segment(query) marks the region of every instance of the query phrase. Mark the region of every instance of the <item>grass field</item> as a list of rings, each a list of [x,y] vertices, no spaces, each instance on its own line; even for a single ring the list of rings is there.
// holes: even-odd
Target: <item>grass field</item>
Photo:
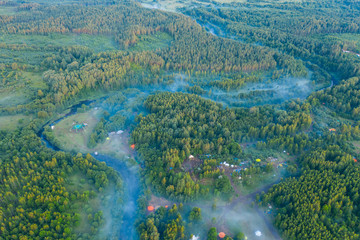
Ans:
[[[0,48],[0,63],[4,63],[6,64],[13,63],[13,62],[26,64],[39,65],[44,59],[49,52],[37,50],[36,51],[26,50],[16,50],[12,51],[11,49]],[[1,39],[0,42],[2,41]]]
[[[9,107],[27,103],[29,100],[23,92],[19,90],[17,91],[9,91],[8,89],[4,88],[2,89],[0,89],[0,107]]]
[[[12,16],[10,15],[15,15],[16,13],[15,9],[16,11],[16,8],[14,7],[4,6],[0,6],[0,16],[3,15]]]
[[[88,47],[92,49],[96,52],[105,51],[115,50],[117,49],[115,41],[109,36],[98,35],[78,34],[68,34],[52,33],[47,35],[40,35],[34,34],[30,35],[10,34],[0,36],[0,42],[8,44],[22,44],[40,46],[75,46],[84,46]]]
[[[98,109],[96,110],[94,109],[84,113],[79,113],[75,115],[69,117],[56,124],[53,131],[56,138],[60,143],[61,149],[67,151],[72,151],[84,153],[89,153],[98,152],[101,154],[105,154],[110,155],[116,157],[120,157],[129,154],[129,148],[127,140],[127,133],[123,133],[122,135],[114,135],[110,137],[103,144],[98,144],[95,148],[91,149],[87,147],[88,140],[91,134],[93,129],[99,120],[101,115],[102,110]],[[81,123],[87,123],[88,125],[84,130],[77,132],[71,130],[74,122]]]
[[[168,47],[173,39],[169,34],[163,32],[159,32],[153,35],[145,35],[139,36],[139,41],[133,46],[128,49],[131,51],[151,51]]]
[[[252,176],[252,182],[251,184],[247,186],[242,185],[237,186],[237,188],[241,193],[243,195],[247,195],[252,193],[271,183],[274,183],[284,175],[286,171],[284,167],[278,169],[274,169],[274,172],[269,173],[259,174]]]
[[[56,138],[61,144],[61,148],[66,151],[71,151],[73,150],[79,152],[86,153],[90,151],[87,147],[87,143],[92,131],[99,119],[100,114],[100,110],[93,110],[83,113],[79,113],[75,115],[69,117],[56,124],[54,128],[54,134]],[[85,129],[77,132],[72,131],[72,127],[75,122],[80,123],[86,123],[89,125]]]
[[[41,89],[43,90],[47,88],[48,87],[46,83],[43,81],[41,73],[31,72],[22,72],[22,77],[27,84],[29,84],[29,88],[30,87],[34,89]]]
[[[18,79],[7,79],[10,81],[4,85],[0,85],[0,107],[9,107],[16,106],[20,104],[26,104],[37,91],[39,89],[43,90],[47,88],[46,83],[42,80],[41,73],[27,72],[20,72]],[[1,75],[0,77],[0,81],[2,81]]]
[[[27,116],[19,114],[20,115],[4,116],[0,116],[0,130],[7,130],[9,131],[14,130],[18,127],[20,126],[24,126],[25,124],[29,123],[32,118],[31,116]]]

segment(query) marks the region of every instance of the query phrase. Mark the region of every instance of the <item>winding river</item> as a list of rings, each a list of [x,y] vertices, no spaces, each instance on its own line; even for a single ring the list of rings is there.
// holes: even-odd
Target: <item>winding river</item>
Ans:
[[[101,162],[105,162],[107,166],[111,167],[120,174],[124,185],[124,194],[122,197],[123,201],[122,214],[122,223],[113,223],[121,226],[115,227],[120,232],[114,235],[120,236],[119,239],[138,239],[138,235],[134,224],[137,218],[137,201],[141,193],[141,186],[138,166],[130,166],[124,161],[105,155],[91,155],[96,159]],[[69,108],[71,111],[64,116],[54,121],[46,123],[41,129],[38,133],[38,135],[42,140],[48,148],[50,148],[55,151],[62,151],[58,147],[54,146],[48,141],[45,138],[43,134],[44,128],[49,125],[53,125],[63,120],[64,119],[77,113],[77,109],[83,105],[83,104],[88,105],[94,101],[87,100],[79,103]],[[121,237],[126,235],[126,238]]]

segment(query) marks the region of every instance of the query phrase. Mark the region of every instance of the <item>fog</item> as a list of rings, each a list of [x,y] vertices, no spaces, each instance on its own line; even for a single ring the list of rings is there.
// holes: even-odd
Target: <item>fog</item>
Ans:
[[[122,179],[124,187],[124,191],[121,196],[122,204],[119,204],[114,198],[114,205],[104,206],[106,213],[104,215],[106,222],[105,226],[100,230],[100,234],[101,239],[105,239],[103,237],[110,239],[138,239],[138,235],[134,224],[137,218],[137,201],[141,193],[141,188],[138,166],[130,166],[126,163],[125,159],[121,160],[103,155],[93,156],[98,160],[104,162],[118,172]],[[118,214],[121,214],[121,222],[118,222]],[[117,197],[117,194],[113,195]]]
[[[125,192],[121,197],[123,204],[117,202],[118,193],[109,194],[112,196],[108,201],[108,205],[103,210],[106,223],[101,229],[98,238],[125,239],[121,236],[127,236],[127,239],[136,239],[138,238],[134,223],[137,218],[137,200],[142,191],[140,184],[139,168],[130,166],[126,164],[130,157],[128,138],[124,137],[116,148],[124,155],[122,160],[103,155],[100,150],[98,156],[94,156],[100,161],[106,162],[108,166],[112,167],[119,172],[124,183]],[[255,206],[251,205],[252,196],[235,201],[230,205],[224,202],[218,202],[215,210],[210,206],[213,204],[195,203],[191,203],[188,207],[193,206],[197,206],[201,207],[204,221],[202,226],[192,225],[190,228],[196,236],[200,235],[200,239],[204,239],[207,230],[212,226],[216,226],[218,231],[235,234],[239,229],[247,236],[249,240],[264,239],[278,239],[278,234],[264,213]],[[226,106],[250,106],[282,102],[292,98],[304,98],[312,92],[311,80],[303,78],[285,78],[270,82],[269,80],[256,83],[247,84],[238,90],[228,92],[215,88],[203,89],[207,90],[203,97],[223,103]],[[149,113],[144,108],[144,102],[149,95],[164,91],[175,92],[186,92],[188,87],[200,81],[198,81],[182,74],[169,75],[171,80],[164,83],[137,88],[130,88],[110,94],[108,100],[112,96],[117,96],[122,100],[119,104],[109,105],[106,99],[101,99],[92,105],[109,111],[110,115],[121,112],[128,120],[128,127],[134,124],[134,118],[141,113],[145,115]],[[258,231],[262,232],[260,237],[255,234]],[[202,79],[202,84],[209,80]]]
[[[310,79],[306,78],[287,78],[269,82],[251,83],[247,84],[243,87],[238,90],[232,91],[224,91],[219,89],[213,88],[211,90],[213,95],[209,97],[228,106],[241,107],[249,107],[268,104],[280,104],[288,100],[297,98],[304,99],[308,96],[315,90],[313,85]]]
[[[206,239],[207,232],[210,227],[216,227],[218,232],[223,232],[233,237],[240,231],[244,233],[248,240],[276,240],[281,239],[277,231],[272,225],[270,217],[264,212],[264,209],[260,209],[255,205],[251,204],[252,199],[240,198],[240,200],[235,199],[232,204],[220,201],[216,203],[216,209],[209,205],[213,204],[205,204],[202,202],[191,204],[191,207],[196,206],[201,208],[202,216],[203,220],[201,224],[190,227],[191,233],[201,238],[199,239]],[[258,236],[260,232],[261,236]]]

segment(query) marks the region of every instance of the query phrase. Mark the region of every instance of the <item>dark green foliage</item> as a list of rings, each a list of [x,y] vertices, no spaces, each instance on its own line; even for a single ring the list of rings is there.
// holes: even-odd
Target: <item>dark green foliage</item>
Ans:
[[[30,130],[7,134],[0,132],[1,136],[0,147],[1,153],[0,164],[0,194],[2,201],[0,201],[0,234],[3,239],[15,239],[25,237],[32,238],[39,237],[44,238],[65,239],[78,237],[73,232],[74,226],[78,225],[80,220],[75,203],[85,204],[93,197],[109,185],[109,181],[115,181],[117,188],[121,188],[121,181],[115,171],[104,164],[96,161],[88,154],[85,158],[81,155],[73,156],[67,153],[51,151],[45,148],[41,143],[39,138]],[[69,190],[68,178],[75,172],[80,172],[85,175],[87,179],[92,181],[98,193],[78,190],[77,191]],[[95,212],[89,219],[93,226],[92,233],[95,234],[104,222],[101,212]],[[8,145],[9,141],[15,144]]]
[[[155,213],[151,213],[146,219],[146,221],[139,224],[138,229],[140,236],[140,240],[179,240],[185,239],[185,230],[184,226],[185,224],[180,214],[176,205],[172,205],[174,206],[170,209],[166,209],[163,207],[158,208]]]
[[[204,196],[210,189],[194,180],[194,174],[199,174],[199,178],[214,178],[214,186],[217,193],[228,195],[232,194],[232,188],[227,176],[220,176],[220,170],[216,168],[222,161],[236,157],[243,157],[239,142],[251,139],[265,139],[278,142],[282,141],[287,142],[286,138],[297,138],[296,132],[309,128],[311,119],[307,112],[308,104],[297,105],[294,101],[288,105],[289,112],[282,111],[278,112],[271,108],[267,107],[248,109],[226,109],[212,101],[203,99],[195,95],[179,93],[162,93],[148,97],[144,106],[152,113],[145,117],[139,116],[139,124],[132,134],[132,140],[144,158],[146,167],[144,171],[147,177],[147,183],[151,184],[158,191],[169,196],[187,200],[198,197],[201,192]],[[205,160],[201,170],[196,170],[192,173],[183,170],[183,163],[191,155],[204,155],[206,154],[215,155],[219,160],[213,159]],[[307,146],[303,140],[301,146],[295,145],[295,152],[301,151]],[[294,148],[293,145],[285,144],[279,148]],[[297,112],[291,110],[297,108]],[[269,146],[279,147],[273,144]]]
[[[90,136],[90,137],[88,144],[88,148],[92,148],[96,146],[96,144],[104,142],[109,133],[112,132],[120,130],[124,128],[126,121],[126,117],[125,117],[120,113],[118,113],[110,117],[108,115],[107,117],[104,115],[105,118],[101,118],[99,122],[98,122],[93,130],[93,132]]]
[[[235,240],[244,240],[245,238],[245,237],[244,233],[240,232],[237,234],[236,233]]]
[[[302,2],[290,1],[285,3],[271,2],[251,2],[224,4],[222,8],[193,8],[184,10],[184,13],[193,17],[201,22],[210,23],[223,29],[224,32],[230,36],[249,43],[258,44],[281,50],[294,57],[313,62],[329,71],[335,71],[341,73],[342,77],[351,77],[360,73],[360,59],[355,59],[348,61],[348,56],[342,53],[342,48],[347,48],[347,44],[343,42],[325,40],[318,37],[320,34],[343,33],[360,33],[359,21],[355,20],[354,16],[359,16],[360,10],[356,1],[333,1],[321,0],[316,2],[306,1]],[[301,72],[298,65],[289,62],[289,59],[283,58],[280,60],[275,57],[278,61],[279,65],[283,64],[287,66],[287,70],[292,74]]]
[[[207,240],[215,240],[219,239],[217,237],[217,231],[215,227],[211,227],[213,228],[210,228],[209,232],[208,230]]]
[[[198,207],[194,207],[191,211],[189,216],[189,220],[192,221],[200,221],[202,218],[201,213],[201,209]]]
[[[341,114],[346,117],[350,117],[356,120],[360,120],[360,97],[359,93],[360,87],[360,77],[354,77],[343,81],[338,85],[332,88],[317,92],[312,95],[308,100],[311,101],[315,104],[322,104],[328,106],[332,108],[337,112]]]
[[[276,219],[276,225],[282,230],[285,237],[289,239],[358,239],[360,230],[359,227],[358,191],[360,180],[359,167],[354,165],[352,156],[343,151],[337,146],[329,146],[322,149],[317,149],[304,156],[301,161],[305,170],[299,178],[291,178],[271,188],[269,192],[263,196],[264,202],[272,201],[279,209]]]

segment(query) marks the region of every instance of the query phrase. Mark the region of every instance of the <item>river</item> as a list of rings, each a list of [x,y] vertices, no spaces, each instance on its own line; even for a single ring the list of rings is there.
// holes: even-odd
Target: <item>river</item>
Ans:
[[[122,220],[120,223],[116,223],[119,228],[114,229],[119,229],[119,233],[115,235],[121,236],[118,239],[124,239],[129,240],[134,239],[138,239],[138,235],[134,224],[137,218],[137,201],[142,192],[141,187],[139,172],[139,166],[129,166],[124,159],[124,161],[105,155],[91,155],[96,159],[101,162],[105,162],[107,166],[112,168],[119,173],[123,182],[124,189],[122,198],[123,202],[122,213]],[[71,111],[64,116],[54,121],[46,123],[41,129],[38,133],[38,135],[42,140],[48,148],[50,148],[55,151],[62,151],[58,147],[54,146],[48,141],[47,141],[43,135],[44,128],[48,125],[52,125],[59,122],[64,119],[77,113],[77,109],[83,105],[83,104],[88,105],[94,101],[87,100],[79,103],[69,108]]]

